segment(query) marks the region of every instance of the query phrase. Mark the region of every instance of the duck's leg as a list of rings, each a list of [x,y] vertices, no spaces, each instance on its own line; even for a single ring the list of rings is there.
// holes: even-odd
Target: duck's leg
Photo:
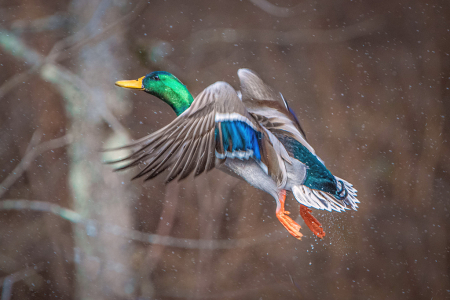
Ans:
[[[308,227],[314,234],[320,238],[322,238],[325,236],[325,232],[324,232],[321,224],[311,213],[312,211],[307,207],[303,205],[300,205],[300,214],[303,219],[305,223]]]
[[[300,230],[301,226],[299,225],[288,216],[290,213],[287,211],[285,211],[284,207],[286,196],[286,191],[282,190],[279,195],[279,199],[277,200],[277,204],[276,215],[279,220],[291,235],[300,240],[303,235],[300,232]]]

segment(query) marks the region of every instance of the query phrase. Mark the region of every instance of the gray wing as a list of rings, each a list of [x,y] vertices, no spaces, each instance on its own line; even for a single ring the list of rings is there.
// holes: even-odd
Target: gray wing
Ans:
[[[196,175],[214,168],[214,116],[212,113],[212,105],[204,107],[202,111],[198,112],[195,119],[186,115],[182,117],[181,115],[170,124],[150,135],[134,143],[122,148],[131,148],[138,149],[129,156],[116,162],[127,162],[126,165],[115,170],[122,170],[138,166],[141,170],[133,179],[146,176],[146,180],[152,179],[172,165],[172,169],[165,182],[169,182],[179,176],[181,179],[187,176],[194,170]]]
[[[248,110],[258,121],[262,125],[272,132],[276,132],[291,136],[307,147],[310,152],[315,153],[314,149],[307,143],[305,134],[294,112],[289,107],[282,94],[275,91],[269,86],[254,72],[248,69],[239,69],[238,74],[241,86],[242,100]]]
[[[250,149],[245,143],[245,138],[249,131],[260,135],[256,145],[261,153],[260,161],[267,166],[268,173],[281,184],[285,184],[287,178],[284,163],[280,164],[280,159],[289,159],[286,151],[279,141],[274,141],[278,148],[274,147],[271,138],[247,111],[244,105],[238,97],[235,90],[228,84],[224,82],[216,82],[197,96],[189,109],[184,112],[168,125],[152,134],[132,144],[121,148],[138,148],[135,152],[129,156],[116,162],[128,162],[117,171],[134,167],[140,167],[141,171],[132,179],[146,176],[146,180],[153,178],[168,168],[172,169],[165,182],[169,182],[176,178],[180,180],[186,177],[193,172],[198,175],[213,168],[215,164],[216,153],[222,157],[218,158],[234,157],[244,159],[255,158],[254,152],[247,156],[238,156],[237,154]],[[247,126],[243,129],[247,130],[241,135],[239,130],[243,126]],[[228,130],[234,130],[233,135],[227,134]],[[282,150],[278,149],[281,144]]]

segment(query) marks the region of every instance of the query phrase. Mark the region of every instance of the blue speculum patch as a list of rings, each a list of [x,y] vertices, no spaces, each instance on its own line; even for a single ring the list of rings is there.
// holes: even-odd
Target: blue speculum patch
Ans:
[[[219,123],[221,127],[223,144],[225,151],[232,153],[239,151],[247,151],[252,150],[253,154],[249,157],[252,157],[259,161],[261,160],[261,156],[258,141],[261,137],[261,133],[256,131],[246,123],[238,120],[232,121],[223,121]],[[219,138],[219,131],[216,126],[215,133],[215,139]]]
[[[337,192],[336,179],[320,160],[298,141],[290,137],[282,135],[277,135],[278,139],[282,142],[288,152],[292,153],[295,159],[299,160],[307,166],[307,175],[304,183],[302,184],[310,188],[330,193],[336,197]]]

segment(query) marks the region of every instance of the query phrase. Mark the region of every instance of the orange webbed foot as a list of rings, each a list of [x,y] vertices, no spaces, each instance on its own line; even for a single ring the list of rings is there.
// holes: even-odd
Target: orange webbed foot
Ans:
[[[291,235],[300,240],[303,235],[300,232],[301,226],[294,221],[288,216],[290,213],[289,211],[285,211],[284,208],[286,193],[287,192],[283,191],[280,196],[276,212],[276,215],[279,220]]]
[[[314,234],[320,238],[322,238],[325,236],[325,232],[324,232],[321,224],[311,213],[312,211],[307,207],[303,205],[300,205],[300,214],[303,219],[305,223],[308,227]]]

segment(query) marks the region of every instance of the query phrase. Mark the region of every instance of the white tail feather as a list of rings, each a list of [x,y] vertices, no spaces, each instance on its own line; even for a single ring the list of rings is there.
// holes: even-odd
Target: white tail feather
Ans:
[[[353,187],[353,185],[342,179],[335,176],[337,182],[342,181],[344,188],[347,192],[347,197],[342,200],[338,200],[333,196],[328,193],[318,190],[312,189],[303,185],[294,186],[292,189],[294,196],[299,203],[308,207],[312,207],[318,209],[332,211],[342,212],[349,209],[347,206],[356,211],[358,207],[357,203],[361,203],[356,197],[358,192]]]

